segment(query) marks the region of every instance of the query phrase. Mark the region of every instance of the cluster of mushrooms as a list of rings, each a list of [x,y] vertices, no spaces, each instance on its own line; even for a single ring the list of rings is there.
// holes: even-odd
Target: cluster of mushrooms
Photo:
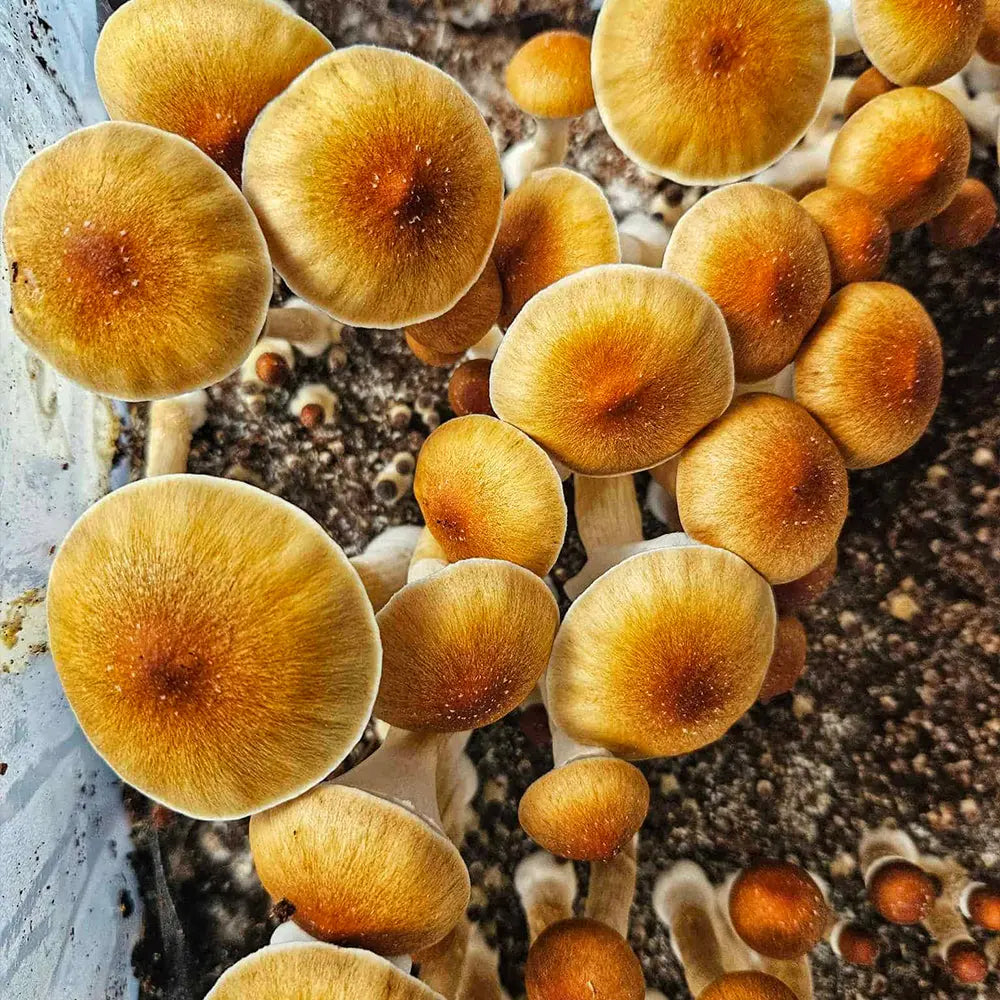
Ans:
[[[538,698],[549,714],[555,766],[528,789],[518,810],[524,830],[546,851],[521,864],[516,877],[533,942],[525,977],[530,1000],[643,997],[642,971],[624,939],[635,885],[636,836],[649,808],[649,784],[631,761],[689,753],[721,737],[755,703],[789,691],[805,665],[806,635],[795,614],[830,584],[848,503],[848,470],[884,464],[916,442],[933,414],[942,384],[942,347],[931,319],[911,293],[880,280],[893,233],[926,224],[939,248],[960,249],[985,237],[997,211],[988,189],[968,177],[971,124],[995,137],[1000,108],[992,92],[970,97],[961,75],[980,53],[1000,59],[1000,5],[982,0],[853,0],[853,19],[827,0],[605,0],[592,39],[559,30],[530,39],[508,65],[507,88],[537,127],[501,159],[479,108],[447,74],[408,54],[364,45],[339,50],[278,0],[130,0],[107,21],[96,51],[96,78],[111,121],[77,131],[35,156],[17,177],[2,222],[16,329],[26,345],[71,380],[114,399],[152,401],[146,475],[86,510],[58,549],[48,589],[50,647],[70,705],[95,748],[123,779],[166,807],[197,818],[250,818],[250,844],[259,879],[291,920],[217,982],[212,999],[500,997],[495,957],[466,917],[470,880],[459,851],[475,777],[464,748],[469,733]],[[343,326],[401,330],[418,358],[455,368],[448,394],[457,417],[439,426],[407,469],[426,526],[391,528],[350,560],[316,523],[284,500],[240,481],[184,474],[192,432],[205,416],[205,387],[236,371],[265,386],[285,382],[296,358],[337,348]],[[878,949],[868,931],[830,915],[820,883],[793,865],[767,861],[717,890],[686,862],[660,879],[655,902],[695,995],[707,1000],[811,998],[807,952],[825,935],[844,960],[871,963]],[[899,922],[926,921],[955,975],[968,979],[969,950],[954,913],[997,924],[997,894],[919,857],[904,835],[881,831],[862,847],[862,865],[879,912]],[[670,229],[647,215],[618,224],[602,189],[563,163],[572,120],[595,105],[613,142],[645,172],[714,191],[670,206]],[[562,620],[550,574],[565,541],[567,478],[587,564],[562,588],[572,603]],[[290,404],[307,428],[332,420],[338,402],[327,386],[309,385]],[[645,541],[634,472],[652,470],[654,506],[672,532]],[[831,80],[834,55],[861,45],[874,66],[857,80]],[[368,759],[331,780],[375,715],[385,739]],[[572,918],[576,879],[554,856],[592,864],[585,918]],[[273,270],[296,298],[272,309]],[[924,893],[905,914],[905,892]]]

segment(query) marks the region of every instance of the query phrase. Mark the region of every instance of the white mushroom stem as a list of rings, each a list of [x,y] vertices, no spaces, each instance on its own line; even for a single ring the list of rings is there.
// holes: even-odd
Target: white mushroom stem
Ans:
[[[806,145],[814,145],[822,140],[829,132],[835,119],[842,116],[846,98],[855,82],[855,78],[849,77],[834,77],[828,82],[818,111],[804,138]]]
[[[648,485],[645,501],[645,507],[657,520],[664,524],[673,532],[678,532],[682,530],[676,498],[655,479],[651,479]]]
[[[852,11],[852,0],[828,0],[831,9],[832,25],[835,42],[835,51],[838,56],[853,54],[862,48],[855,32]]]
[[[994,970],[1000,969],[1000,934],[990,938],[984,946],[984,951],[990,968]]]
[[[412,583],[429,575],[448,565],[448,561],[444,551],[427,527],[423,527],[412,553],[407,575],[407,582]]]
[[[795,995],[800,1000],[813,1000],[814,990],[810,961],[808,955],[792,960],[781,960],[767,958],[763,956],[755,955],[755,965],[761,971],[783,982]]]
[[[332,344],[340,343],[344,324],[299,298],[292,298],[279,307],[269,309],[264,336],[287,341],[307,357],[318,357]]]
[[[563,729],[558,724],[549,710],[548,715],[548,721],[552,742],[553,770],[558,768],[572,761],[585,757],[612,757],[610,752],[600,747],[581,743],[575,740]],[[549,700],[546,688],[546,678],[544,674],[538,684],[538,690],[543,704],[548,712]]]
[[[469,806],[478,788],[478,775],[472,760],[465,751],[471,731],[449,734],[439,752],[436,779],[436,793],[444,831],[456,846],[460,847],[468,830],[474,825],[475,815]]]
[[[645,213],[637,212],[626,216],[618,226],[621,249],[622,263],[637,264],[650,267],[658,267],[662,264],[665,250],[672,230],[658,219]]]
[[[241,383],[253,386],[260,386],[265,384],[257,375],[257,363],[262,355],[271,354],[278,356],[285,362],[290,373],[294,369],[295,363],[294,353],[288,341],[265,336],[258,340],[240,367],[240,377]]]
[[[986,92],[993,92],[1000,91],[1000,65],[990,62],[977,53],[974,53],[968,64],[961,70],[961,75],[969,90],[976,95]]]
[[[539,851],[521,861],[514,871],[514,884],[526,917],[531,944],[549,925],[573,917],[573,906],[577,890],[577,881],[572,862],[561,862],[548,852]]]
[[[794,399],[794,364],[789,364],[775,375],[753,383],[737,383],[735,388],[734,399],[750,393],[767,393],[787,399]]]
[[[273,932],[269,941],[269,946],[277,946],[292,943],[319,943],[321,939],[316,938],[300,927],[291,919],[278,925]],[[384,956],[387,960],[408,975],[412,968],[412,960],[410,955],[403,955],[399,956]]]
[[[498,956],[495,950],[488,946],[477,927],[473,927],[468,943],[460,985],[456,994],[456,1000],[507,1000],[507,995],[500,983],[498,968]]]
[[[339,397],[326,386],[319,383],[309,383],[300,387],[289,402],[288,411],[300,420],[304,410],[308,407],[319,407],[322,412],[322,419],[320,423],[329,424],[334,422],[339,411]]]
[[[961,909],[961,900],[968,881],[968,871],[953,859],[941,859],[924,854],[918,862],[927,873],[937,878],[941,885],[941,891],[922,923],[934,942],[932,953],[945,962],[951,947],[960,942],[974,942]]]
[[[654,989],[647,989],[645,993],[645,1000],[668,1000],[663,993]]]
[[[636,835],[612,860],[605,862],[591,862],[590,867],[590,880],[585,906],[585,916],[606,924],[624,937],[628,937],[630,914],[635,895],[637,870],[637,854],[638,836]]]
[[[751,178],[754,182],[768,185],[787,192],[801,187],[818,187],[824,185],[829,164],[830,154],[837,132],[830,132],[813,144],[802,145],[792,150],[773,165]]]
[[[900,859],[917,865],[920,860],[919,853],[912,839],[905,832],[887,827],[881,827],[866,832],[859,845],[859,865],[866,887],[870,882],[873,875],[884,865]]]
[[[422,530],[419,526],[405,525],[387,528],[372,540],[361,554],[352,558],[351,563],[360,577],[375,611],[379,611],[397,591],[406,584],[409,565]]]
[[[469,360],[483,359],[492,361],[503,339],[503,334],[499,327],[494,325],[484,336],[467,350],[465,356]]]
[[[472,927],[468,917],[463,917],[442,941],[417,953],[414,958],[419,967],[418,978],[430,988],[448,1000],[455,997],[460,984]]]
[[[531,173],[542,168],[560,165],[564,161],[568,148],[571,119],[536,119],[536,128],[533,135],[512,145],[502,156],[502,167],[507,190],[512,191],[519,187]]]
[[[930,88],[945,97],[955,105],[965,118],[972,132],[980,139],[989,144],[996,144],[1000,123],[1000,95],[996,92],[983,92],[974,97],[970,96],[960,73]]]
[[[145,473],[147,477],[186,472],[192,434],[205,422],[207,415],[208,395],[201,389],[175,397],[152,402],[149,411],[149,427],[146,445],[146,466]]]

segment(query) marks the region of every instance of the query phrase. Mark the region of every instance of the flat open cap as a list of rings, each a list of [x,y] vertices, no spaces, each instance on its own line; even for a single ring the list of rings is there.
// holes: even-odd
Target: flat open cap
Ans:
[[[276,269],[297,294],[346,323],[383,329],[412,325],[445,313],[471,288],[486,264],[499,227],[503,185],[498,155],[487,125],[470,97],[448,75],[411,55],[387,49],[355,45],[319,59],[262,111],[247,140],[243,189],[262,224]]]
[[[70,530],[52,566],[48,595],[49,638],[56,667],[78,722],[99,753],[124,780],[173,809],[194,817],[222,819],[247,815],[301,793],[335,768],[358,741],[368,720],[379,680],[380,646],[373,613],[358,576],[342,552],[308,516],[281,499],[234,480],[196,476],[163,476],[122,487],[90,508]]]
[[[3,217],[3,241],[11,275],[11,297],[15,330],[27,345],[66,377],[95,392],[130,401],[174,396],[212,383],[231,373],[251,349],[264,324],[272,290],[271,270],[263,235],[248,206],[226,174],[186,139],[142,125],[113,121],[78,130],[31,158],[16,178]]]
[[[559,119],[575,117],[595,106],[590,69],[591,42],[589,38],[576,32],[564,30],[553,30],[540,33],[523,44],[514,55],[506,69],[506,85],[511,95],[522,110],[538,118]]]

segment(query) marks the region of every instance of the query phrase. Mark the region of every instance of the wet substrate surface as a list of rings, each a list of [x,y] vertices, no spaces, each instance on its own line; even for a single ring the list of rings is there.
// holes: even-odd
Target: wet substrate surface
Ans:
[[[916,293],[939,326],[947,362],[943,400],[929,431],[915,448],[888,466],[851,475],[851,513],[840,544],[840,572],[832,589],[803,617],[809,634],[808,673],[792,695],[755,709],[719,743],[682,759],[643,763],[654,797],[640,847],[640,878],[631,936],[650,985],[673,997],[686,996],[681,973],[650,904],[655,876],[678,858],[692,858],[718,879],[760,854],[796,859],[829,881],[835,906],[874,923],[853,858],[863,829],[893,819],[910,831],[923,851],[956,855],[978,876],[1000,870],[1000,481],[997,477],[1000,235],[969,251],[944,256],[919,232],[896,236],[888,277]],[[447,373],[416,363],[396,333],[348,330],[342,356],[298,363],[290,389],[245,390],[234,378],[213,389],[208,425],[197,435],[190,470],[252,481],[306,509],[351,554],[388,524],[420,522],[412,494],[392,504],[374,496],[373,478],[398,451],[416,453],[435,420],[449,416],[444,395]],[[199,1000],[228,965],[263,944],[277,921],[251,867],[244,823],[198,823],[164,813],[133,794],[135,859],[147,928],[134,956],[144,999]],[[378,3],[304,1],[297,4],[339,46],[365,40],[415,51],[457,76],[478,100],[502,148],[521,135],[522,119],[503,92],[502,68],[519,41],[542,28],[567,24],[588,30],[594,16],[587,3],[419,0]],[[521,994],[527,935],[510,877],[517,862],[534,848],[517,826],[516,805],[527,785],[551,765],[547,752],[529,743],[513,716],[473,736],[469,747],[482,781],[474,804],[481,821],[463,845],[473,881],[472,914],[500,951],[503,982],[514,998]],[[817,998],[953,998],[964,992],[927,959],[929,940],[921,929],[884,928],[878,970],[844,968],[822,944],[813,958]],[[647,205],[658,185],[620,157],[591,113],[574,127],[570,163],[603,184],[619,217]],[[342,408],[337,423],[308,432],[286,411],[291,390],[306,380],[326,383],[338,394]],[[997,190],[996,153],[977,147],[972,171]],[[556,576],[563,580],[582,564],[580,546],[572,531]],[[143,413],[138,409],[126,448],[141,456]],[[648,534],[665,530],[649,519]]]

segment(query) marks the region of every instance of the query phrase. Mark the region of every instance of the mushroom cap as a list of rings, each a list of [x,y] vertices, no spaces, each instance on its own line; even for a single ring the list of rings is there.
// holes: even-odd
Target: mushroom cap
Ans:
[[[824,236],[830,256],[832,286],[837,287],[851,282],[866,281],[878,278],[884,270],[890,252],[891,232],[886,216],[861,193],[845,188],[823,187],[808,194],[800,203],[816,222]]]
[[[589,476],[609,476],[649,468],[668,459],[728,406],[734,389],[731,348],[722,314],[709,297],[687,282],[659,269],[630,265],[608,265],[568,276],[535,296],[518,315],[499,348],[491,372],[491,401],[499,417],[521,428],[569,468]]]
[[[489,384],[492,361],[486,358],[474,358],[459,364],[452,374],[448,386],[448,403],[457,417],[475,413],[491,416],[495,416],[489,394]]]
[[[877,962],[880,952],[880,946],[876,934],[870,930],[857,924],[844,924],[835,930],[836,938],[835,951],[842,960],[858,966],[871,967]]]
[[[774,653],[768,667],[758,699],[763,704],[783,694],[790,692],[805,671],[807,651],[807,636],[804,627],[799,619],[792,615],[783,615],[778,618]]]
[[[941,94],[918,87],[902,87],[873,98],[850,117],[838,133],[831,150],[827,179],[828,186],[851,188],[865,195],[872,204],[884,213],[893,231],[908,230],[930,220],[952,202],[967,174],[971,152],[971,140],[965,120],[953,103]]]
[[[929,86],[940,83],[960,71],[972,57],[985,20],[986,0],[852,0],[853,21],[858,39],[871,62],[889,79],[896,84]]]
[[[986,0],[985,22],[977,40],[976,51],[986,60],[995,64],[1000,62],[1000,2],[996,0]]]
[[[560,119],[577,117],[595,106],[590,72],[591,42],[589,38],[576,32],[565,30],[550,30],[534,36],[517,50],[506,69],[506,86],[517,105],[525,112],[539,118]]]
[[[347,324],[380,328],[408,326],[437,316],[452,308],[478,279],[486,264],[499,227],[503,185],[498,155],[486,122],[467,93],[445,73],[413,56],[384,48],[356,46],[334,52],[316,61],[262,111],[248,137],[243,172],[244,192],[261,222],[276,269],[294,292]]]
[[[460,919],[469,901],[469,876],[458,850],[446,837],[405,806],[357,788],[326,781],[294,800],[252,817],[250,825],[250,846],[258,876],[273,900],[285,899],[295,907],[294,921],[316,938],[367,948],[386,955],[404,954],[429,947],[443,938]]]
[[[889,282],[851,284],[833,295],[797,357],[794,375],[796,400],[817,418],[842,451],[848,468],[866,468],[884,463],[901,454],[919,439],[929,423],[939,400],[943,375],[942,347],[934,323],[918,301],[906,290]]]
[[[506,560],[527,568],[541,576],[551,570],[562,546],[566,528],[566,507],[560,478],[547,454],[517,428],[485,415],[474,414],[446,421],[427,438],[419,454],[414,479],[414,492],[427,526],[451,562],[478,557]]]
[[[270,0],[214,0],[210,5],[192,0],[129,0],[108,18],[99,36],[94,57],[98,89],[110,117],[143,123],[181,135],[193,142],[239,183],[246,135],[263,107],[313,62],[334,48],[316,28],[293,13],[288,5]]]
[[[271,268],[261,230],[236,186],[211,160],[183,138],[142,125],[112,121],[75,131],[30,159],[14,182],[4,213],[2,238],[11,273],[13,324],[20,339],[61,373],[89,390],[129,401],[174,396],[212,383],[231,373],[249,352],[265,322],[272,289]]]
[[[804,608],[815,602],[828,588],[836,573],[838,561],[837,546],[833,546],[823,562],[805,575],[787,583],[775,585],[773,588],[776,605],[780,614],[786,615]]]
[[[360,737],[369,718],[378,683],[381,653],[375,618],[359,577],[337,545],[306,514],[281,499],[238,481],[203,476],[173,475],[140,481],[116,490],[86,511],[68,533],[52,566],[48,594],[49,641],[62,684],[80,725],[99,753],[123,779],[172,809],[199,818],[235,818],[268,807],[304,791],[338,766]]]
[[[291,996],[297,1000],[442,1000],[438,994],[415,978],[404,973],[389,961],[368,951],[335,947],[329,944],[297,942],[265,947],[245,957],[224,972],[204,1000],[288,1000]]]
[[[858,110],[875,97],[894,89],[898,86],[888,79],[874,67],[869,67],[857,78],[846,96],[842,115],[845,119],[849,118]]]
[[[581,861],[608,861],[617,855],[640,829],[648,813],[650,794],[648,782],[634,765],[618,759],[600,756],[583,756],[556,768],[534,781],[521,798],[518,812],[520,824],[527,834],[543,848],[560,857]]]
[[[527,301],[540,291],[564,277],[588,267],[619,262],[621,254],[617,226],[610,206],[601,188],[588,178],[563,166],[534,171],[503,203],[503,216],[493,256],[504,293],[498,324],[506,330]]]
[[[918,923],[927,916],[937,895],[937,889],[931,876],[914,863],[903,859],[893,859],[879,865],[867,879],[867,894],[874,908],[884,919],[894,924],[909,925]]]
[[[463,352],[481,339],[497,322],[502,300],[502,290],[496,267],[492,260],[488,260],[482,272],[473,285],[453,307],[438,317],[409,327],[407,333],[420,344],[443,354]]]
[[[967,178],[950,204],[928,223],[928,232],[933,245],[944,250],[959,250],[974,246],[983,241],[993,228],[997,218],[997,203],[991,190],[976,178]]]
[[[737,382],[753,382],[775,375],[791,361],[829,295],[831,286],[830,259],[822,231],[806,210],[788,194],[760,184],[745,183],[722,188],[700,199],[676,224],[664,257],[663,267],[691,281],[706,292],[721,308],[732,342]]]
[[[770,394],[749,394],[736,399],[726,414],[695,438],[680,456],[677,475],[677,499],[679,515],[686,532],[699,541],[733,551],[774,584],[797,579],[817,566],[835,545],[848,511],[847,471],[836,445],[802,405]]]
[[[959,983],[968,984],[975,984],[983,982],[989,973],[990,966],[985,954],[978,944],[971,940],[961,940],[955,942],[948,947],[945,958],[945,964],[952,975]]]
[[[982,885],[975,888],[968,896],[967,905],[969,918],[978,926],[993,932],[1000,931],[1000,889],[994,886]]]
[[[816,115],[833,68],[834,46],[829,5],[820,0],[668,0],[605,0],[597,21],[593,40],[592,69],[597,108],[612,140],[631,159],[647,170],[687,184],[717,184],[745,177],[767,167],[798,142]]]
[[[487,559],[469,559],[454,564],[408,585],[394,596],[377,615],[383,649],[383,671],[374,714],[390,725],[412,731],[458,732],[488,725],[514,709],[527,697],[544,671],[559,622],[558,605],[541,577],[513,563]]]
[[[406,344],[414,355],[419,360],[428,365],[436,367],[450,367],[460,360],[464,352],[442,352],[421,343],[407,329],[404,334]]]
[[[699,994],[698,1000],[796,1000],[796,994],[780,980],[765,973],[754,971],[744,971],[725,974],[711,984]]]
[[[817,883],[808,873],[797,865],[782,861],[768,860],[753,864],[739,875],[731,887],[729,895],[729,914],[737,934],[751,949],[768,958],[786,960],[799,958],[808,953],[822,939],[829,916],[829,908]]]
[[[556,637],[547,674],[548,708],[556,724],[578,742],[603,747],[617,755],[633,759],[686,754],[719,738],[755,701],[772,654],[776,620],[770,587],[749,565],[732,553],[669,536],[663,547],[631,556],[601,576],[571,606]]]
[[[621,934],[600,921],[586,918],[573,918],[556,922],[545,929],[531,946],[525,967],[525,986],[528,1000],[592,1000],[606,997],[615,1000],[645,1000],[645,985],[639,961]]]

